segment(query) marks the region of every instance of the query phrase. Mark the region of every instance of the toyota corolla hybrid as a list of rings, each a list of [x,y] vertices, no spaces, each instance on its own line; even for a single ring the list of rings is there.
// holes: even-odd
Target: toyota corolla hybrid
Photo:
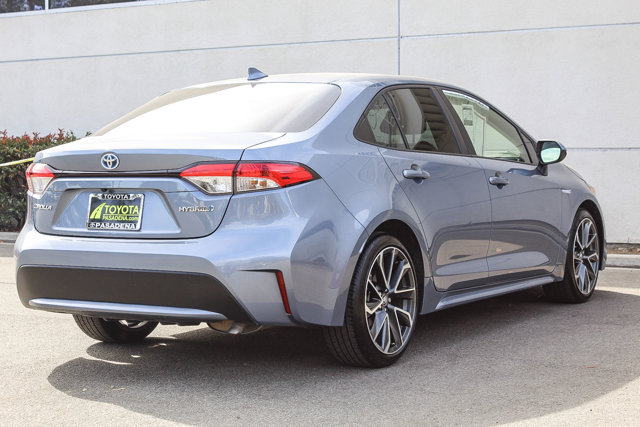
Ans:
[[[233,333],[251,332],[262,326],[323,326],[328,346],[337,359],[352,366],[381,367],[395,362],[406,349],[421,314],[540,285],[549,298],[577,304],[591,297],[606,256],[602,213],[592,189],[577,173],[561,164],[567,152],[555,141],[537,141],[491,104],[462,88],[417,78],[350,74],[266,75],[252,69],[249,78],[209,83],[172,91],[151,101],[86,138],[40,152],[28,170],[29,216],[16,244],[18,294],[25,307],[72,314],[81,330],[94,339],[110,342],[129,342],[143,339],[160,323],[191,325],[205,322],[213,328]]]

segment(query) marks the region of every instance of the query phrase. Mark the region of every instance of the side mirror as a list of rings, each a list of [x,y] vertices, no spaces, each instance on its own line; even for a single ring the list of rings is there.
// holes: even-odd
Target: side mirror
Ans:
[[[547,165],[560,162],[566,157],[566,150],[564,146],[558,142],[545,140],[547,141],[538,141],[536,149],[539,161],[539,170],[543,175],[547,175]]]

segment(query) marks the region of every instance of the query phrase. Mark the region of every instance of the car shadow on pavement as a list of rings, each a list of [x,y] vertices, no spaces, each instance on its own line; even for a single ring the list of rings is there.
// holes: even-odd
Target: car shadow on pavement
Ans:
[[[637,345],[640,337],[640,296],[598,289],[588,304],[566,305],[546,302],[535,292],[526,292],[480,302],[420,317],[411,346],[399,363],[386,369],[372,370],[344,367],[335,363],[326,349],[319,329],[274,328],[243,336],[223,336],[205,327],[165,337],[155,337],[134,345],[94,344],[87,348],[88,357],[78,357],[55,368],[47,378],[53,387],[73,397],[108,403],[165,420],[187,424],[274,423],[297,424],[301,420],[313,419],[315,423],[381,423],[394,420],[427,424],[452,423],[492,424],[527,419],[565,410],[590,401],[621,387],[640,376],[640,358]],[[380,413],[380,406],[392,402],[392,412]]]

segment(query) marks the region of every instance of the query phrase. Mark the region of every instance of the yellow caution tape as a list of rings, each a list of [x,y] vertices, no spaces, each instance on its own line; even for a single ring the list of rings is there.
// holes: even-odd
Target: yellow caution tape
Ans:
[[[31,158],[25,159],[9,162],[4,163],[0,164],[0,167],[10,166],[22,164],[26,163],[31,162],[35,159],[33,157]]]

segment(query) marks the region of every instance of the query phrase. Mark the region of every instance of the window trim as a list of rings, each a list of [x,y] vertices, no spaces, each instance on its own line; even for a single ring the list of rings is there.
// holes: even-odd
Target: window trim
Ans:
[[[452,114],[456,125],[460,130],[464,139],[471,156],[479,158],[503,161],[522,165],[525,164],[533,166],[537,166],[537,157],[531,155],[530,145],[523,135],[527,136],[532,141],[536,141],[512,120],[492,104],[478,96],[462,89],[454,87],[444,86],[436,86],[437,91],[446,102],[447,108]],[[486,105],[494,112],[514,127],[530,159],[526,162],[521,162],[499,158],[483,156],[476,153],[470,138],[467,132],[462,132],[464,126],[455,110],[444,93],[445,90],[467,96],[480,102]]]
[[[421,153],[440,155],[473,156],[469,151],[465,141],[454,123],[452,123],[452,118],[448,108],[448,103],[444,105],[437,90],[438,86],[423,84],[407,84],[405,83],[386,86],[377,92],[372,98],[365,108],[353,129],[352,135],[357,140],[363,143],[390,150],[402,152]],[[449,126],[453,132],[460,153],[414,150],[408,148],[407,140],[403,130],[400,125],[395,110],[388,100],[386,93],[397,89],[426,89],[430,91],[434,99],[438,104]],[[381,95],[391,112],[405,144],[405,149],[401,149],[367,141],[364,141],[356,137],[356,130],[365,118],[365,114],[376,100]]]

